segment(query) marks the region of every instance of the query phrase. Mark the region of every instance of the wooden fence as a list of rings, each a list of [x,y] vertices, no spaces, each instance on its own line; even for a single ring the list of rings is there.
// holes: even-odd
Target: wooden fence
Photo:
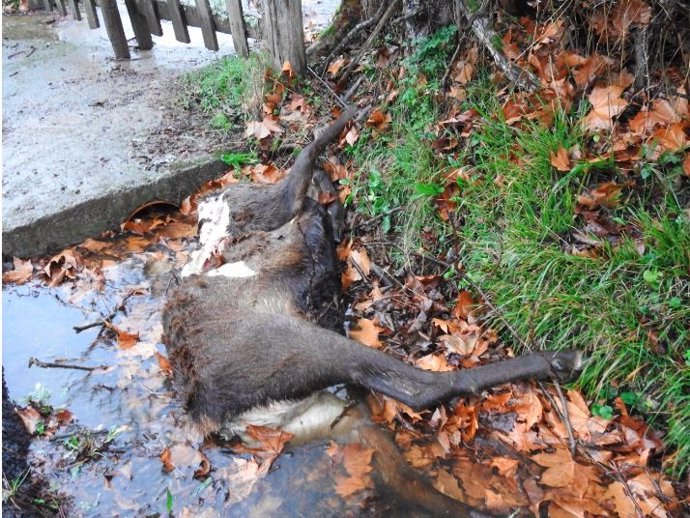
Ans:
[[[186,43],[190,42],[188,27],[201,27],[204,44],[209,49],[218,51],[217,32],[231,34],[236,52],[245,58],[248,54],[247,37],[259,39],[261,33],[257,28],[245,26],[241,0],[225,0],[228,15],[227,19],[212,15],[209,0],[195,0],[195,6],[182,5],[179,0],[124,0],[139,49],[146,50],[153,48],[152,35],[162,36],[161,20],[171,20],[176,40]],[[76,20],[81,20],[83,11],[91,29],[100,28],[100,20],[96,6],[100,7],[100,14],[117,58],[130,59],[130,54],[120,14],[116,0],[41,0],[44,8],[49,11],[55,9],[63,15],[70,14]]]

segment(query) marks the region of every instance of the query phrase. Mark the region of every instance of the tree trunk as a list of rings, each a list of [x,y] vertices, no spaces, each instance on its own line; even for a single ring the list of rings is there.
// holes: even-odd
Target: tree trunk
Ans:
[[[302,10],[301,0],[263,0],[264,10],[264,34],[274,68],[280,70],[285,62],[289,62],[294,72],[299,75],[305,74],[307,65],[304,41]]]

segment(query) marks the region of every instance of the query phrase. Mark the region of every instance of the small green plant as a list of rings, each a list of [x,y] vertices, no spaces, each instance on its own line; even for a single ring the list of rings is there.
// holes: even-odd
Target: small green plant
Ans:
[[[67,451],[63,458],[70,463],[70,468],[76,476],[84,463],[94,460],[97,460],[104,456],[109,446],[117,437],[121,432],[123,428],[113,427],[107,431],[101,431],[81,430],[76,434],[66,438],[63,443]]]
[[[27,478],[31,470],[28,469],[10,481],[3,475],[3,482],[2,501],[5,502],[11,501],[17,494]]]
[[[593,415],[601,417],[605,419],[613,419],[613,409],[611,406],[594,403],[592,404],[591,409]]]
[[[166,488],[166,509],[168,516],[172,516],[174,505],[173,495],[169,488],[170,487]]]
[[[229,152],[221,154],[221,161],[235,169],[239,169],[244,165],[251,164],[255,164],[259,163],[258,155],[254,152]]]

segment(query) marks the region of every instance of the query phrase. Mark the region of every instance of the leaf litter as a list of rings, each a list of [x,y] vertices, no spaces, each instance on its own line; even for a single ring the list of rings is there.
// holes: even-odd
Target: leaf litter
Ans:
[[[382,395],[368,396],[373,419],[390,430],[408,462],[429,476],[437,489],[468,504],[500,513],[516,509],[557,517],[614,516],[680,516],[682,504],[671,480],[655,469],[654,457],[663,449],[662,436],[632,415],[619,397],[612,419],[594,416],[580,393],[571,390],[562,398],[556,390],[525,382],[494,388],[479,398],[468,398],[419,413]],[[26,262],[15,257],[12,270],[3,273],[3,284],[37,283],[67,292],[73,302],[107,294],[111,300],[136,287],[138,291],[122,313],[106,320],[100,335],[126,355],[116,355],[113,390],[134,392],[118,401],[140,415],[143,435],[122,432],[121,449],[107,455],[108,466],[93,462],[80,470],[92,483],[107,478],[111,495],[104,500],[119,509],[151,510],[140,485],[129,486],[140,468],[151,470],[152,461],[161,467],[153,483],[157,488],[168,487],[184,501],[182,516],[214,516],[217,509],[252,498],[289,442],[290,434],[258,427],[249,431],[259,446],[245,446],[199,436],[173,396],[170,366],[160,341],[160,311],[166,287],[156,285],[156,276],[144,282],[130,271],[167,263],[165,273],[183,265],[196,228],[196,204],[205,193],[244,180],[273,184],[284,176],[284,170],[264,158],[263,163],[247,165],[203,186],[174,212],[132,215],[122,226],[122,232],[88,240],[51,257]],[[415,265],[412,270],[392,271],[380,247],[369,245],[370,236],[356,232],[337,249],[343,268],[343,289],[350,303],[350,336],[371,347],[380,348],[422,368],[439,372],[485,364],[513,354],[480,320],[487,307],[480,294],[457,289],[441,277],[445,267]],[[526,32],[537,35],[528,55],[510,51],[524,44],[520,31],[509,31],[503,38],[505,54],[536,73],[545,87],[546,104],[525,93],[504,94],[503,112],[507,123],[518,126],[534,119],[549,124],[556,109],[570,107],[577,91],[564,80],[571,73],[578,88],[591,87],[584,128],[588,133],[611,135],[597,148],[584,150],[558,148],[550,157],[551,166],[562,172],[608,155],[623,169],[641,159],[643,149],[658,153],[683,149],[688,145],[688,106],[684,89],[675,96],[647,101],[631,116],[623,117],[632,106],[625,93],[632,80],[623,73],[602,79],[600,74],[611,65],[602,55],[578,56],[563,49],[558,22]],[[266,96],[263,120],[248,123],[245,136],[257,139],[265,152],[290,124],[311,130],[315,111],[302,96],[284,94],[292,71],[288,67]],[[373,451],[356,444],[342,445],[332,443],[319,461],[333,493],[345,499],[367,498],[374,485],[371,475]],[[628,185],[608,181],[589,186],[576,200],[582,215],[606,237],[616,234],[603,209],[615,207]],[[478,114],[452,109],[435,129],[439,153],[447,151],[472,135]],[[648,23],[646,3],[634,0],[619,3],[611,19],[601,18],[598,29],[625,39],[629,27]],[[71,413],[46,413],[30,405],[18,411],[30,433],[43,429],[47,438],[72,421]],[[449,96],[464,99],[464,88],[475,72],[476,56],[471,54],[453,67]],[[443,192],[435,200],[441,218],[451,219],[457,180],[466,174],[458,168],[447,173]],[[329,156],[323,166],[334,181],[352,179],[353,166],[340,157]],[[383,105],[370,113],[365,125],[385,133],[392,119]],[[64,455],[57,447],[43,459],[42,471],[49,476]],[[596,253],[603,243],[595,240],[583,243],[576,253]],[[353,125],[339,144],[356,144],[360,134]],[[333,77],[348,61],[339,57],[327,67]],[[344,182],[338,185],[343,200],[352,188]],[[577,446],[574,453],[568,448],[572,432]],[[690,161],[683,161],[684,173],[690,177]],[[203,481],[189,490],[194,479]],[[567,408],[568,424],[562,418]]]

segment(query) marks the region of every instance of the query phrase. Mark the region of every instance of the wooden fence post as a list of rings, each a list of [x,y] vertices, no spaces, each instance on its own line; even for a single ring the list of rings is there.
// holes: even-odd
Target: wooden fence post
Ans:
[[[95,4],[94,0],[84,0],[84,7],[88,23],[90,29],[96,29],[100,27],[98,16],[95,8]]]
[[[76,21],[81,21],[81,14],[76,0],[69,0],[70,7],[72,14],[73,19],[78,20]]]
[[[138,47],[142,50],[149,50],[153,47],[153,43],[151,33],[149,29],[149,25],[145,16],[139,9],[135,0],[125,0],[125,2],[129,16],[136,39]]]
[[[190,43],[190,39],[188,29],[186,24],[182,17],[182,9],[179,0],[167,0],[169,16],[172,23],[176,39],[181,42],[186,43]]]
[[[128,46],[116,0],[101,0],[101,11],[108,36],[113,48],[116,58],[121,59],[130,59],[130,54]]]
[[[307,64],[304,37],[301,0],[263,0],[264,10],[264,34],[275,69],[280,70],[284,62],[289,61],[294,72],[301,75],[305,73]]]
[[[205,46],[210,50],[216,51],[219,50],[215,28],[211,10],[209,0],[195,0],[195,4],[200,18],[200,25]]]
[[[232,37],[235,50],[239,55],[246,58],[249,53],[242,7],[241,0],[226,0],[226,8],[227,8]]]

